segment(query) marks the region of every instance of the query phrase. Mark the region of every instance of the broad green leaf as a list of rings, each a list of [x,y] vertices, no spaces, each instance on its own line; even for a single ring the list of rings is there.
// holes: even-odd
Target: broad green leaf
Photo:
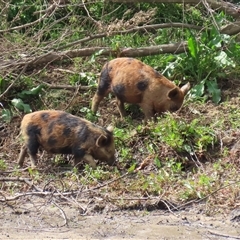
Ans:
[[[3,109],[2,112],[1,118],[6,122],[10,122],[12,117],[11,111],[7,109]]]
[[[38,86],[34,88],[33,88],[30,90],[23,90],[20,94],[19,92],[18,97],[23,98],[25,98],[31,95],[35,96],[39,94],[43,88],[45,86],[42,84]]]
[[[227,56],[226,52],[222,51],[221,51],[218,56],[217,56],[214,58],[216,62],[217,61],[220,66],[223,67],[230,66],[234,67],[237,65]]]
[[[18,99],[14,98],[11,102],[13,105],[13,106],[22,111],[24,111],[24,113],[28,113],[32,112],[31,108],[30,108],[29,104],[22,103],[24,102],[20,99]]]
[[[132,173],[135,169],[136,168],[136,164],[135,163],[128,169],[128,173]]]
[[[202,81],[201,83],[194,86],[191,90],[191,95],[194,99],[194,97],[199,97],[203,96],[205,88],[205,81]]]
[[[91,56],[90,63],[94,63],[97,56],[100,56],[104,51],[104,49],[102,49],[96,52]]]
[[[210,41],[208,45],[210,45],[208,46],[212,48],[211,49],[221,48],[219,47],[221,47],[221,43],[222,39],[220,37],[216,37],[214,38]]]
[[[195,39],[193,38],[195,37],[190,37],[188,40],[188,46],[190,53],[193,58],[197,59],[198,49],[197,43]]]
[[[210,94],[211,94],[212,98],[212,99],[214,102],[214,103],[218,104],[220,102],[221,98],[221,93],[220,89],[219,89],[216,81],[206,81],[207,89]]]
[[[161,167],[161,163],[159,159],[157,158],[159,157],[155,157],[154,161],[155,165],[159,168]]]

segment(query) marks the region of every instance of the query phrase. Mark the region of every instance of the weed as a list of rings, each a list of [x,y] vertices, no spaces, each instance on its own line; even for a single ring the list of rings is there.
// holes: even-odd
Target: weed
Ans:
[[[83,73],[74,74],[69,76],[69,82],[71,85],[82,84],[80,85],[85,85],[91,87],[95,87],[96,85],[96,75],[91,73],[85,73],[81,72]]]
[[[216,139],[214,132],[211,127],[201,126],[201,119],[194,119],[188,123],[184,120],[175,118],[170,114],[166,114],[164,119],[159,119],[158,123],[156,124],[151,123],[151,128],[150,133],[153,139],[160,141],[165,143],[177,151],[182,152],[186,151],[190,152],[193,146],[195,151],[201,152],[207,150],[209,146],[213,145],[215,143]]]
[[[96,169],[92,169],[89,165],[85,165],[84,172],[83,170],[84,176],[82,179],[84,182],[84,179],[88,181],[88,184],[93,184],[93,185],[99,182],[100,181],[108,180],[111,176],[111,172],[107,171],[106,171],[100,166],[99,165]]]
[[[2,170],[3,171],[7,169],[7,165],[5,161],[2,159],[0,159],[0,170]]]
[[[90,121],[92,122],[96,122],[98,120],[99,114],[100,113],[94,114],[88,107],[84,107],[79,110],[81,111],[79,112],[84,113],[84,117]]]

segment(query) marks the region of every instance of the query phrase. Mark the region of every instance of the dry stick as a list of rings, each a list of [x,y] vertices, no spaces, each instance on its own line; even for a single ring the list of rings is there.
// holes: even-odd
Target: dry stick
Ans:
[[[67,85],[52,85],[48,83],[44,82],[43,82],[48,88],[53,89],[62,89],[73,90],[77,88],[75,86]],[[83,86],[79,85],[79,87],[78,85],[79,89],[84,90],[88,90],[94,87],[90,86]]]
[[[27,168],[16,169],[18,170],[14,169],[16,170],[4,171],[0,171],[0,175],[4,174],[8,174],[18,172],[23,172],[29,169],[29,167],[25,167]]]
[[[240,239],[240,236],[235,236],[226,234],[218,233],[208,230],[209,233],[213,235],[224,237],[234,239]]]
[[[128,172],[126,173],[121,176],[117,178],[107,182],[98,186],[94,187],[90,189],[87,189],[81,192],[82,193],[83,193],[96,190],[106,186],[106,185],[110,185],[110,184],[123,178],[129,175],[130,173]],[[134,174],[136,173],[132,173],[130,174]]]
[[[1,176],[0,181],[17,181],[24,182],[31,187],[32,187],[37,191],[41,191],[43,190],[37,187],[31,182],[30,183],[31,179],[27,178],[17,177],[2,177]]]
[[[64,220],[64,224],[63,224],[57,227],[62,227],[66,225],[67,227],[68,225],[67,216],[66,215],[62,208],[56,203],[54,201],[53,203],[60,211],[63,216]]]
[[[237,184],[235,183],[240,183],[240,181],[235,181],[235,182],[227,184],[226,186],[223,186],[217,189],[209,194],[203,198],[196,200],[197,199],[193,200],[192,200],[177,207],[175,207],[179,210],[184,207],[189,205],[193,203],[198,203],[208,198],[212,195],[219,191],[220,190],[232,185]]]
[[[97,25],[99,25],[99,23],[94,19],[93,19],[89,13],[89,12],[85,5],[84,0],[82,0],[82,3],[84,8],[87,13],[88,17]]]
[[[25,28],[35,25],[35,24],[40,22],[44,20],[45,18],[49,16],[56,10],[57,4],[55,3],[53,4],[46,10],[46,14],[45,14],[41,17],[35,21],[34,21],[30,23],[25,24],[20,26],[18,26],[11,28],[3,30],[0,30],[0,33],[8,32],[21,29],[24,28]]]
[[[73,96],[66,107],[65,106],[64,111],[66,111],[72,103],[74,99],[77,95],[81,86],[82,85],[78,85],[75,92]]]
[[[24,73],[28,66],[28,63],[26,64],[25,65],[18,76],[17,77],[7,88],[0,96],[0,99],[3,98],[4,95],[8,93],[8,92],[15,83],[17,81],[18,81],[22,74]]]
[[[142,26],[138,26],[127,30],[121,31],[113,31],[109,33],[103,33],[92,35],[90,35],[84,38],[65,45],[63,46],[61,46],[55,49],[56,50],[58,51],[64,49],[83,43],[91,41],[91,40],[100,38],[112,36],[117,35],[122,35],[136,32],[141,31],[156,30],[160,28],[174,28],[172,27],[179,28],[188,28],[197,30],[201,30],[202,28],[201,26],[191,25],[193,24],[174,23],[163,23],[161,24],[155,24]]]
[[[3,202],[16,200],[22,197],[29,196],[47,196],[52,195],[53,197],[60,196],[71,196],[79,193],[79,191],[74,191],[62,193],[48,192],[38,191],[40,192],[28,192],[20,194],[18,194],[12,197],[7,198],[7,197],[0,192],[3,195],[4,199],[0,199],[0,202]],[[129,175],[129,173],[128,172],[123,175],[106,183],[96,187],[94,187],[90,189],[85,190],[81,192],[80,193],[80,194],[93,191],[101,188],[112,183]]]
[[[55,231],[51,228],[48,229],[44,228],[39,228],[33,227],[35,228],[29,228],[17,227],[9,226],[7,229],[6,226],[2,227],[1,225],[0,228],[1,229],[5,230],[8,229],[15,229],[28,232],[32,231],[33,232],[48,232],[52,233]],[[69,229],[63,230],[60,231],[58,228],[58,234],[60,233],[64,233],[69,232]]]
[[[76,200],[76,199],[73,198],[73,196],[70,196],[70,198],[65,198],[67,197],[62,196],[62,198],[68,201],[70,201],[75,204],[80,208],[81,208],[84,213],[86,212],[86,208],[85,208],[79,204]],[[83,215],[82,213],[81,215]]]
[[[73,74],[77,74],[79,73],[71,70],[65,69],[57,68],[52,70],[55,72],[56,71],[67,73]]]
[[[5,197],[5,201],[4,199],[0,199],[0,202],[11,201],[16,200],[22,197],[29,196],[47,196],[52,195],[52,192],[27,192],[25,193],[19,194],[13,197],[8,197],[10,198]],[[62,194],[54,194],[54,196],[58,196]],[[68,193],[68,195],[72,194],[73,193]]]
[[[160,200],[163,204],[164,202],[164,204],[168,209],[169,212],[176,216],[179,216],[173,212],[170,208],[169,206],[165,200]],[[174,207],[174,206],[173,205],[173,207]]]

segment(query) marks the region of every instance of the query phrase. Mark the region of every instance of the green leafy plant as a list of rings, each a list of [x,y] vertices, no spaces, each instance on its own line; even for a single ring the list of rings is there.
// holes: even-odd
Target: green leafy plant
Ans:
[[[45,85],[41,84],[29,90],[24,90],[16,95],[20,98],[15,98],[11,100],[12,105],[18,109],[19,110],[25,112],[23,113],[28,113],[32,112],[32,110],[29,104],[24,103],[23,99],[24,101],[31,99],[31,98],[39,95],[44,87],[44,86]]]
[[[95,74],[82,72],[83,73],[74,74],[69,77],[69,81],[71,85],[75,85],[76,83],[89,86],[96,86],[96,78]]]
[[[0,94],[4,92],[6,89],[6,82],[4,78],[0,77]]]
[[[81,111],[79,112],[84,113],[84,117],[90,121],[94,122],[97,121],[97,120],[99,116],[98,112],[97,114],[93,114],[93,112],[91,111],[92,110],[86,107],[84,107],[79,110]]]
[[[218,86],[217,81],[217,77],[220,78],[224,76],[224,70],[230,67],[235,68],[235,63],[227,53],[222,47],[224,45],[229,45],[230,36],[224,34],[220,34],[218,30],[213,27],[210,31],[202,33],[199,42],[196,37],[192,35],[189,37],[188,42],[189,53],[187,62],[188,64],[187,70],[193,75],[198,84],[194,87],[192,93],[192,97],[201,97],[206,90],[212,99],[215,103],[219,103],[221,99],[221,92]]]
[[[44,86],[45,85],[41,84],[29,90],[24,90],[16,95],[18,96],[18,97],[22,99],[27,99],[27,98],[36,96],[40,94],[44,87]]]
[[[8,109],[3,109],[1,112],[1,119],[5,122],[9,123],[10,122],[12,118],[12,114],[10,110]]]
[[[0,170],[2,170],[3,171],[7,169],[7,165],[5,161],[2,159],[0,159]]]
[[[29,104],[25,104],[22,100],[23,99],[19,99],[15,98],[11,100],[12,105],[18,109],[19,110],[25,112],[23,113],[28,113],[32,112],[31,108]]]
[[[180,152],[185,152],[183,151],[191,152],[192,147],[197,152],[207,151],[208,147],[213,145],[215,143],[216,139],[215,135],[210,126],[208,127],[200,125],[201,119],[195,119],[188,123],[180,119],[176,119],[170,114],[166,114],[165,119],[161,119],[157,124],[151,124],[151,136],[154,139],[165,142],[168,145]]]

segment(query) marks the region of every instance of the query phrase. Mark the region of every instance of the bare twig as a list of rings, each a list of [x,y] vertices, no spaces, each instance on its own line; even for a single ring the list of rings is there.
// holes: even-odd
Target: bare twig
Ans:
[[[89,13],[89,12],[84,2],[84,0],[82,0],[82,3],[85,10],[86,11],[89,18],[90,19],[97,25],[99,25],[99,23],[94,19],[93,19]]]
[[[20,67],[24,66],[28,63],[28,69],[31,69],[37,66],[50,63],[58,60],[69,59],[82,56],[90,56],[97,52],[102,52],[98,55],[105,56],[110,56],[108,55],[115,56],[136,57],[154,55],[162,54],[167,53],[174,53],[176,54],[186,52],[188,48],[186,42],[181,42],[177,43],[166,44],[154,46],[137,48],[125,48],[114,50],[109,47],[96,47],[65,51],[63,52],[54,52],[52,51],[42,55],[34,57],[28,57],[19,61],[15,60],[7,61],[2,61],[0,66],[0,70],[6,69],[12,67]]]
[[[0,33],[11,32],[9,31],[19,30],[25,28],[27,28],[36,24],[44,20],[44,19],[52,14],[53,14],[56,9],[58,5],[55,1],[46,11],[46,13],[41,17],[35,21],[19,26],[18,26],[11,28],[3,30],[0,30]]]
[[[76,90],[76,88],[80,90],[88,90],[92,88],[96,88],[93,86],[83,86],[79,85],[76,87],[77,86],[65,85],[54,85],[44,82],[45,86],[46,84],[48,88],[53,89],[61,89],[72,90]]]
[[[55,197],[60,196],[72,196],[78,194],[82,194],[88,192],[94,191],[98,189],[102,188],[108,185],[125,177],[129,175],[129,173],[126,173],[121,176],[117,178],[100,185],[89,189],[84,190],[79,193],[79,191],[74,191],[61,193],[61,192],[44,191],[30,192],[20,193],[12,197],[6,197],[0,190],[0,194],[1,194],[5,197],[2,199],[0,199],[0,202],[11,201],[17,200],[18,199],[22,197],[31,196],[40,196],[42,197],[47,196],[51,196]]]
[[[18,169],[16,171],[16,169],[8,171],[0,171],[0,175],[4,174],[8,174],[16,172],[24,172],[28,170],[30,168],[28,167],[24,168]]]
[[[19,177],[2,177],[1,176],[0,181],[18,181],[23,182],[30,186],[31,187],[33,187],[36,191],[40,191],[41,193],[42,189],[39,188],[34,185],[31,181],[31,179]]]
[[[182,208],[192,204],[194,203],[198,203],[203,201],[205,200],[216,193],[217,192],[223,189],[235,184],[240,183],[240,181],[235,181],[233,182],[228,184],[217,189],[206,196],[200,199],[195,199],[181,205],[177,207],[178,210],[182,209]]]
[[[100,38],[118,35],[123,35],[131,33],[133,33],[141,31],[150,31],[159,29],[170,28],[188,28],[197,30],[201,30],[202,28],[201,26],[197,26],[192,24],[176,23],[163,23],[161,24],[155,24],[149,25],[139,26],[129,29],[121,31],[116,31],[106,32],[99,34],[91,35],[79,40],[73,42],[66,45],[60,47],[56,49],[58,51],[64,49],[80,44],[87,42],[91,40]]]
[[[111,184],[114,182],[115,182],[131,174],[127,172],[127,173],[124,174],[119,177],[105,183],[98,186],[94,187],[90,189],[83,190],[82,193],[96,190]],[[130,173],[133,175],[136,173]]]
[[[208,230],[209,233],[216,236],[228,238],[233,239],[240,239],[240,236],[236,236],[232,235],[219,233]]]
[[[8,92],[16,82],[17,81],[19,80],[22,75],[26,70],[28,66],[28,64],[25,64],[25,65],[17,77],[6,89],[0,96],[0,99],[2,99]]]
[[[167,201],[163,200],[161,200],[162,204],[163,202],[164,204],[167,208],[169,212],[170,212],[174,215],[176,216],[178,215],[174,213],[171,209],[167,203]],[[175,208],[175,207],[174,206],[174,208]]]
[[[76,90],[74,94],[73,95],[73,96],[67,105],[64,109],[64,111],[66,111],[72,103],[74,99],[77,95],[79,92],[79,88],[80,90],[81,85],[78,85],[76,88]]]
[[[52,203],[60,210],[60,211],[62,215],[64,220],[64,224],[63,224],[57,227],[62,227],[66,225],[67,227],[68,225],[67,216],[66,215],[62,208],[55,202]]]

